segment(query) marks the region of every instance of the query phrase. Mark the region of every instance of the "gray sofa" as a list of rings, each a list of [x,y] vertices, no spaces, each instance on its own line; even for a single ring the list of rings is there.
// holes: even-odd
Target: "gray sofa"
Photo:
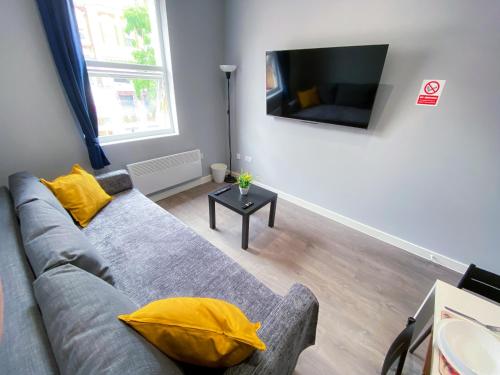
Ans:
[[[6,188],[0,189],[0,273],[4,303],[3,331],[0,335],[0,369],[7,374],[179,374],[202,373],[247,374],[291,374],[301,352],[307,347],[314,344],[319,302],[305,286],[295,283],[285,297],[277,295],[232,260],[177,219],[133,188],[129,177],[124,170],[97,177],[100,185],[115,198],[83,230],[76,226],[54,196],[32,175],[23,171],[9,177],[10,194]],[[133,330],[116,319],[117,314],[126,314],[151,301],[175,296],[200,296],[224,299],[238,306],[253,321],[263,322],[258,334],[267,345],[265,352],[256,352],[243,363],[229,369],[202,369],[174,362],[151,345]]]

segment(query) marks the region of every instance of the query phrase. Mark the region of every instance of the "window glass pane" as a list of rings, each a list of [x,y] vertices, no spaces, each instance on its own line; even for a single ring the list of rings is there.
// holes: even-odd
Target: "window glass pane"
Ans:
[[[168,114],[169,110],[165,96],[164,80],[160,78],[141,78],[113,77],[90,75],[90,82],[98,116],[99,130],[99,137],[158,130],[173,130]]]
[[[75,11],[84,53],[86,59],[110,62],[132,63],[137,64],[162,66],[156,11],[153,0],[74,0]]]
[[[268,94],[274,90],[278,89],[278,76],[277,74],[274,55],[270,54],[269,53],[266,57],[266,91]]]

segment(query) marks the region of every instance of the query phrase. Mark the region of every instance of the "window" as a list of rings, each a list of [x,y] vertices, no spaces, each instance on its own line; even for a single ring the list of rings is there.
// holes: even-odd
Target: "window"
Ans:
[[[274,96],[282,92],[281,76],[280,75],[277,54],[274,52],[266,54],[266,97],[269,98]]]
[[[177,133],[172,80],[169,60],[167,55],[168,41],[161,25],[166,25],[165,8],[164,1],[152,0],[74,0],[75,11],[83,50],[87,65],[92,92],[96,107],[99,126],[99,139],[103,142],[109,142]]]

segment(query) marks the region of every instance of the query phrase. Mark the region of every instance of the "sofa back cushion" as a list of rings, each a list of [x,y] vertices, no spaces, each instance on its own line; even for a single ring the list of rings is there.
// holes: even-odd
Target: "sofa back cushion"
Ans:
[[[18,210],[21,205],[37,200],[43,200],[67,218],[67,220],[72,221],[72,219],[62,205],[48,188],[42,184],[38,178],[28,172],[19,172],[9,176],[9,188],[13,198],[15,210]]]
[[[36,200],[20,206],[18,212],[21,225],[21,231],[26,254],[37,277],[46,271],[59,265],[69,263],[81,268],[113,284],[113,279],[107,263],[95,250],[86,237],[76,225],[48,203],[42,200]]]
[[[0,308],[4,308],[0,315],[1,320],[3,314],[3,322],[0,322],[0,374],[38,374],[43,375],[58,374],[58,369],[48,339],[39,310],[36,303],[32,288],[33,276],[25,256],[16,217],[10,195],[6,188],[0,186],[0,300],[3,296],[3,303],[0,301]]]
[[[377,89],[377,84],[360,84],[344,83],[340,83],[336,85],[335,96],[335,104],[345,106],[366,109],[371,109],[375,96]]]
[[[132,329],[117,319],[118,315],[131,313],[139,307],[120,291],[91,274],[68,264],[51,269],[40,276],[34,283],[34,292],[42,313],[48,335],[61,373],[75,375],[82,374],[115,374],[119,375],[136,374],[168,374],[177,375],[182,373],[177,364],[164,355]]]

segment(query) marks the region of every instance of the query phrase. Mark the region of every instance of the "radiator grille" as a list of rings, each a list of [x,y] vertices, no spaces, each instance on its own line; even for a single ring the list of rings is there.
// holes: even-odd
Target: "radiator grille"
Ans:
[[[145,194],[154,193],[196,178],[201,177],[202,173],[200,149],[162,157],[126,165],[135,187]]]
[[[199,150],[191,151],[173,155],[158,158],[132,164],[129,165],[129,168],[133,169],[133,173],[137,176],[142,176],[147,174],[156,173],[160,171],[169,169],[175,167],[190,163],[194,163],[200,160],[200,154]]]

